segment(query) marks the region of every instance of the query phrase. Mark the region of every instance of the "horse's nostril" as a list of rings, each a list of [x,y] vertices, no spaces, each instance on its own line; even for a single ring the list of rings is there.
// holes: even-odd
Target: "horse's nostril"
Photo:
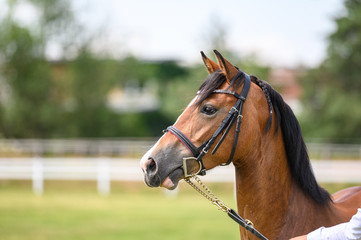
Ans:
[[[154,159],[150,158],[148,159],[149,161],[147,165],[147,171],[150,173],[152,173],[156,171],[157,170],[156,161],[155,163]]]

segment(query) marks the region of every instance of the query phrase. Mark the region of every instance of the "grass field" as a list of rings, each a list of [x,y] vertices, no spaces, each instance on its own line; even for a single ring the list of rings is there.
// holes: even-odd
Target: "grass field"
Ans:
[[[224,213],[220,211],[187,186],[183,185],[177,197],[167,197],[162,189],[150,189],[141,183],[113,184],[111,196],[102,197],[97,194],[95,183],[60,182],[54,183],[46,183],[44,196],[36,196],[32,193],[30,182],[0,182],[0,240],[7,240],[38,240],[49,239],[53,240],[98,239],[106,240],[115,239],[119,240],[152,239],[170,239],[174,240],[181,239],[239,239],[238,227]],[[221,191],[219,186],[213,186],[219,191],[226,202],[234,206],[232,185],[227,185]]]
[[[168,197],[162,189],[151,189],[140,183],[113,183],[111,196],[105,197],[99,196],[96,191],[96,186],[94,182],[46,182],[44,196],[36,196],[31,192],[31,182],[0,182],[0,240],[43,240],[47,239],[56,240],[93,240],[97,239],[108,240],[115,239],[127,240],[154,239],[161,240],[170,239],[174,240],[187,239],[205,239],[209,240],[218,239],[239,239],[239,233],[238,226],[233,222],[222,212],[218,210],[188,186],[181,184],[178,197]],[[214,191],[221,198],[231,207],[235,208],[235,203],[232,184],[213,184],[209,185]],[[344,187],[344,185],[328,185],[327,187],[331,192]]]

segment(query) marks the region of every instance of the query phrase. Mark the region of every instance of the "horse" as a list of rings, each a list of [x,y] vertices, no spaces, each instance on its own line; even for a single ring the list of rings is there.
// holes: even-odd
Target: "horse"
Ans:
[[[171,190],[176,188],[180,180],[193,174],[205,175],[206,171],[215,167],[234,163],[235,176],[238,214],[252,221],[260,232],[270,240],[289,239],[296,236],[304,235],[322,226],[328,227],[348,221],[361,205],[361,187],[348,188],[331,195],[316,182],[298,121],[291,109],[284,101],[279,93],[264,81],[243,72],[233,65],[216,50],[214,50],[218,63],[211,60],[201,51],[202,57],[209,74],[200,87],[197,94],[172,126],[168,128],[157,142],[141,159],[140,165],[144,173],[145,183],[151,187],[164,187]],[[256,239],[252,234],[240,227],[241,240]],[[236,117],[229,117],[231,113]]]

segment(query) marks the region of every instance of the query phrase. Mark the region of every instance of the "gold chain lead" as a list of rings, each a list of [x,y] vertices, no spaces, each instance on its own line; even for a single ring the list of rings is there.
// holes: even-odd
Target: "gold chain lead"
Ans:
[[[222,202],[219,198],[215,196],[213,192],[195,175],[192,175],[192,176],[185,178],[185,181],[198,192],[207,199],[212,202],[212,204],[216,205],[218,208],[224,212],[227,212],[231,210],[227,205]],[[245,219],[247,225],[250,225],[254,227],[254,225],[249,219]],[[195,178],[193,179],[198,183],[200,187],[199,187],[194,183],[191,180],[191,178]]]
[[[216,197],[210,189],[195,175],[193,175],[193,176],[185,178],[185,181],[198,192],[207,199],[212,202],[212,204],[216,205],[219,209],[225,212],[227,212],[231,209],[226,205],[217,197]],[[198,183],[200,187],[199,187],[194,183],[191,180],[191,178],[195,178],[193,179]]]

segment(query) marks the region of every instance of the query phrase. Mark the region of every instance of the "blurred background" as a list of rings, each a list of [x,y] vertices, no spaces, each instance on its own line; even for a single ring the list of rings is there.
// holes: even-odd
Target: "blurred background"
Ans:
[[[317,178],[330,192],[361,183],[361,20],[361,0],[327,0],[292,2],[284,0],[268,1],[264,0],[248,1],[224,0],[176,1],[156,0],[152,1],[80,0],[0,0],[0,239],[183,239],[191,237],[201,239],[239,239],[238,227],[182,183],[177,191],[170,192],[159,189],[149,189],[143,184],[138,162],[143,153],[150,148],[166,126],[171,125],[196,93],[198,88],[207,75],[198,51],[204,51],[214,60],[212,50],[217,49],[234,64],[248,73],[267,81],[280,92],[299,119]],[[205,179],[220,197],[235,208],[233,192],[233,171],[231,167],[214,170]]]

